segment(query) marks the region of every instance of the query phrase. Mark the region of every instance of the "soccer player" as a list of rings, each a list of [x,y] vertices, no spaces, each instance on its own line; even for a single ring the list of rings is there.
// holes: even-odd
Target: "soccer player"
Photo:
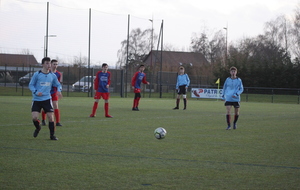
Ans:
[[[29,84],[29,88],[32,92],[32,97],[33,95],[32,101],[33,101],[31,110],[32,112],[32,117],[33,123],[36,128],[33,135],[35,137],[37,137],[41,129],[40,122],[38,118],[42,108],[46,113],[48,117],[49,122],[50,138],[52,140],[58,140],[58,138],[54,136],[55,132],[55,127],[54,123],[53,110],[51,99],[51,93],[50,93],[52,86],[57,87],[57,96],[62,99],[61,89],[61,85],[58,80],[56,75],[49,71],[51,67],[50,57],[46,57],[42,59],[42,70],[35,72],[31,79]]]
[[[94,88],[96,91],[96,93],[94,97],[95,101],[92,110],[92,114],[90,114],[90,117],[95,117],[96,115],[96,111],[98,107],[98,105],[99,99],[103,98],[105,102],[104,104],[105,116],[105,117],[110,118],[112,118],[112,116],[108,114],[109,110],[109,88],[111,81],[111,74],[108,70],[108,64],[104,63],[102,65],[102,71],[97,72],[96,77],[94,81]]]
[[[52,101],[54,109],[54,113],[56,122],[56,126],[62,126],[60,122],[60,111],[58,105],[57,87],[52,87],[51,92]],[[58,65],[58,61],[54,59],[52,59],[51,62],[51,69],[52,73],[54,73],[57,77],[57,78],[60,83],[61,81],[62,74],[57,70]],[[46,114],[43,109],[42,114],[42,125],[46,125],[45,118],[46,120]]]
[[[231,67],[230,70],[230,74],[231,76],[227,78],[223,86],[223,92],[222,99],[225,100],[225,104],[227,112],[226,115],[227,126],[226,130],[229,130],[231,127],[231,111],[232,105],[235,109],[235,112],[233,124],[233,129],[235,129],[237,128],[236,124],[238,120],[239,116],[240,100],[240,95],[241,95],[243,91],[243,86],[242,81],[239,77],[235,76],[237,75],[237,68],[235,67]]]
[[[178,92],[176,102],[176,107],[172,109],[174,110],[179,109],[180,97],[182,95],[184,103],[184,107],[183,110],[186,110],[187,102],[186,96],[186,92],[190,83],[190,80],[188,76],[185,72],[184,67],[180,66],[179,69],[179,73],[177,77],[176,90]]]
[[[135,111],[139,111],[139,109],[138,107],[141,96],[141,83],[147,84],[149,85],[150,83],[146,81],[146,74],[144,72],[145,67],[144,65],[140,65],[139,67],[139,71],[135,73],[133,77],[131,83],[133,91],[134,89],[135,96],[134,98],[132,110]]]

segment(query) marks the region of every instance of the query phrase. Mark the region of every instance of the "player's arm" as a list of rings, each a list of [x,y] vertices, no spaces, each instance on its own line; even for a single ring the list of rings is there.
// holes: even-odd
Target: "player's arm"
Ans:
[[[60,92],[61,92],[62,88],[62,87],[59,81],[58,80],[58,79],[55,74],[53,74],[54,76],[53,77],[52,86],[57,87],[57,91]]]
[[[38,94],[36,87],[35,87],[37,79],[37,75],[35,72],[31,79],[29,84],[29,88],[33,94],[39,95]]]
[[[61,78],[62,74],[61,73],[57,71],[58,75],[59,73],[58,80],[60,82],[61,82]]]
[[[100,70],[99,73],[98,71],[94,80],[94,90],[98,90],[99,82],[99,76]]]
[[[54,75],[52,83],[52,86],[57,87],[57,95],[60,100],[62,97],[62,92],[61,94],[62,88],[62,87],[56,75],[54,74],[52,75]]]
[[[145,84],[149,84],[147,85],[151,84],[146,80],[146,73],[145,76],[144,75],[142,82]]]
[[[107,87],[108,89],[111,83],[111,74],[112,73],[108,72],[108,82]]]
[[[190,80],[188,75],[186,73],[186,77],[187,83],[186,88],[188,88],[190,84]]]
[[[238,85],[235,93],[234,96],[237,97],[241,94],[242,94],[243,90],[244,90],[243,86],[242,81],[243,80],[239,79],[239,85]]]
[[[131,85],[134,90],[135,87],[136,80],[138,73],[139,72],[136,72],[132,78]]]
[[[225,81],[224,86],[223,84],[222,96],[222,100],[225,100],[225,94],[227,83],[227,81],[228,77]]]

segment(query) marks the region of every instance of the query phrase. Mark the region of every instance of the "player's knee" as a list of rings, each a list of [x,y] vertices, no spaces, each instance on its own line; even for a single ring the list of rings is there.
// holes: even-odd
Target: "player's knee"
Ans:
[[[185,100],[187,96],[185,95],[183,95],[183,97]]]

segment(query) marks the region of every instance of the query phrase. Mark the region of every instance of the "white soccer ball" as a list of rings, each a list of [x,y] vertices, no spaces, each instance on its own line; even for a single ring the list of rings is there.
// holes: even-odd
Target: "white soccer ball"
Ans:
[[[164,128],[160,127],[156,129],[155,128],[154,134],[155,138],[160,139],[166,138],[165,137],[167,133],[167,132]]]

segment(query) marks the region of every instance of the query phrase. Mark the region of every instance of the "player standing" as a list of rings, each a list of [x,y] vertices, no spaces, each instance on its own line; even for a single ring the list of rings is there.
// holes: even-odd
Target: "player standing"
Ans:
[[[187,74],[185,73],[184,72],[184,67],[180,66],[179,69],[179,73],[177,77],[176,90],[178,92],[176,102],[176,107],[172,109],[175,109],[173,110],[179,109],[180,97],[182,95],[184,103],[184,107],[183,110],[186,110],[187,103],[186,92],[190,83],[190,80]]]
[[[149,85],[150,83],[146,81],[146,74],[144,72],[145,67],[144,65],[140,65],[139,67],[139,71],[135,73],[132,79],[131,86],[132,84],[132,89],[134,90],[135,96],[133,101],[133,105],[132,110],[135,111],[139,111],[139,109],[138,107],[141,96],[141,83],[147,84]]]
[[[96,115],[96,111],[98,107],[98,105],[99,99],[103,98],[105,102],[104,107],[105,113],[105,117],[110,118],[112,118],[112,116],[108,114],[109,110],[109,101],[108,103],[109,97],[109,88],[111,81],[111,74],[108,70],[108,64],[104,63],[102,65],[102,71],[98,71],[96,75],[96,77],[94,81],[94,88],[96,91],[96,93],[94,97],[95,101],[92,110],[92,115],[91,113],[90,117],[95,117]]]
[[[52,101],[54,109],[54,113],[56,122],[56,126],[62,126],[60,122],[60,111],[58,105],[57,87],[52,87],[51,92]],[[58,65],[58,61],[54,59],[52,59],[51,62],[51,71],[56,75],[59,82],[61,82],[61,79],[62,75],[57,69]],[[46,125],[45,121],[46,117],[44,110],[42,112],[42,125]]]
[[[231,67],[230,70],[230,74],[231,76],[227,78],[223,86],[223,92],[222,99],[225,100],[225,104],[227,112],[226,115],[227,126],[226,130],[229,130],[231,127],[231,111],[232,105],[235,109],[235,114],[233,124],[233,129],[235,129],[237,128],[236,124],[238,120],[239,116],[240,100],[240,96],[242,93],[244,89],[243,88],[242,80],[238,77],[236,76],[237,72],[237,68],[235,67]]]
[[[60,99],[62,97],[61,90],[61,85],[58,80],[56,75],[49,71],[51,67],[50,57],[46,57],[42,59],[42,70],[35,72],[31,79],[30,83],[29,84],[29,88],[32,92],[32,97],[33,95],[32,101],[33,101],[31,110],[32,112],[32,118],[34,125],[36,128],[33,135],[35,137],[37,137],[41,128],[39,119],[38,119],[41,109],[43,109],[46,113],[48,117],[49,122],[50,138],[52,140],[57,140],[59,139],[54,136],[55,132],[55,129],[53,113],[53,109],[51,99],[51,93],[50,93],[52,86],[57,87],[57,95]]]

